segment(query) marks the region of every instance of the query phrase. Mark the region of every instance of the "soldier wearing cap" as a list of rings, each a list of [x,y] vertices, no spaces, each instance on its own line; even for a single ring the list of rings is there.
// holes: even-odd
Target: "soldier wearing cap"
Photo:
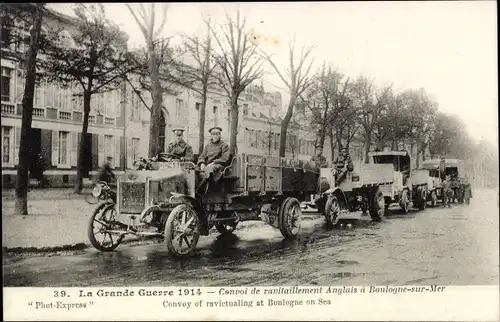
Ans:
[[[184,161],[193,161],[193,151],[191,146],[184,141],[183,136],[184,129],[180,128],[174,128],[173,131],[176,137],[175,141],[170,143],[167,148],[166,153],[177,156],[179,160]]]
[[[198,165],[205,175],[204,181],[206,182],[209,180],[217,181],[219,176],[218,176],[227,164],[230,158],[229,151],[229,147],[226,143],[221,140],[221,134],[222,128],[215,126],[210,129],[209,132],[211,134],[211,138],[210,142],[206,145],[198,159]]]
[[[347,148],[343,147],[340,154],[336,159],[334,162],[334,165],[337,172],[336,179],[336,184],[337,186],[346,178],[347,172],[351,172],[354,170],[354,166],[348,150]]]

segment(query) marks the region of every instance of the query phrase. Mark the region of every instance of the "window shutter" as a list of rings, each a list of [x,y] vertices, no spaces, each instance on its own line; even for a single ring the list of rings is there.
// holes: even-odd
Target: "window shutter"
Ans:
[[[104,152],[104,135],[100,134],[98,136],[98,162],[99,166],[102,165],[105,159]]]
[[[72,132],[70,132],[71,145],[70,164],[72,166],[77,166],[77,143],[78,133]]]
[[[126,138],[127,146],[127,162],[126,167],[128,168],[132,168],[133,161],[136,161],[132,159],[134,158],[133,157],[132,152],[133,154],[132,147],[132,138]]]
[[[115,146],[114,151],[115,152],[113,158],[114,158],[113,163],[115,167],[115,168],[119,168],[121,164],[120,155],[120,136],[115,136],[114,139],[115,143],[114,141]]]
[[[14,138],[15,145],[14,146],[14,153],[13,158],[15,166],[16,165],[19,163],[19,152],[20,146],[21,132],[21,128],[19,127],[15,127]]]
[[[59,143],[59,132],[57,131],[52,131],[52,164],[53,166],[57,166],[59,162],[59,151],[58,147]]]

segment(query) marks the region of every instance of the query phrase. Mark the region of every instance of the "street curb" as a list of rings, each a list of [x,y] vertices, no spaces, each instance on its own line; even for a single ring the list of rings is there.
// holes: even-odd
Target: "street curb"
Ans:
[[[3,255],[8,255],[31,254],[38,254],[64,252],[79,251],[94,247],[90,244],[84,243],[76,243],[74,244],[68,244],[60,246],[30,247],[2,247]],[[122,242],[121,245],[140,244],[147,244],[158,240],[158,237],[143,237],[145,238],[128,240]]]
[[[89,244],[82,242],[79,243],[69,244],[58,246],[52,246],[36,247],[32,246],[26,247],[19,246],[15,247],[2,247],[2,251],[3,255],[10,255],[33,254],[45,254],[61,252],[68,252],[81,251],[93,247],[89,242]],[[120,245],[142,245],[151,244],[158,241],[162,238],[156,237],[145,237],[123,241]],[[256,223],[251,223],[243,227],[240,226],[236,228],[236,231],[243,229],[253,229],[259,226],[262,222],[257,220]],[[211,233],[218,233],[214,227],[211,231]],[[310,220],[314,218],[308,218],[304,220]]]

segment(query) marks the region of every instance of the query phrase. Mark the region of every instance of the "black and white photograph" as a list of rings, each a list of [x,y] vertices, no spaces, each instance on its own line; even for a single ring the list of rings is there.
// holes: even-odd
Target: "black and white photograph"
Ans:
[[[5,288],[101,288],[154,287],[213,288],[252,287],[298,288],[339,287],[349,294],[349,287],[366,286],[370,293],[390,292],[391,287],[438,290],[450,286],[489,286],[499,288],[499,243],[498,77],[496,1],[311,2],[45,3],[1,3],[1,115],[3,282]],[[477,311],[477,318],[499,317],[498,306],[488,313]],[[324,319],[339,319],[332,310],[325,309]],[[242,301],[236,291],[223,300]]]

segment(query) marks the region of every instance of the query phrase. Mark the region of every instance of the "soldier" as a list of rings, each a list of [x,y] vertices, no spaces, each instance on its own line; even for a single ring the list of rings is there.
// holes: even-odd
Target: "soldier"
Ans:
[[[345,147],[341,149],[341,152],[334,162],[335,169],[337,170],[336,181],[336,186],[338,186],[344,180],[346,176],[348,171],[351,172],[354,170],[353,162],[352,161],[347,148],[346,149]]]
[[[221,128],[216,126],[211,128],[209,132],[211,135],[211,140],[204,148],[198,159],[198,165],[200,169],[205,174],[202,182],[200,185],[198,190],[210,181],[217,182],[220,177],[221,172],[229,161],[230,156],[229,153],[229,146],[221,140]]]
[[[184,141],[183,136],[184,129],[179,128],[175,128],[173,131],[176,137],[175,141],[170,143],[167,148],[166,153],[176,156],[180,161],[193,162],[193,151],[191,146]]]
[[[453,196],[453,191],[451,187],[451,180],[450,175],[446,175],[445,178],[445,179],[442,184],[443,198],[443,207],[447,207],[445,206],[451,207],[451,204]]]

